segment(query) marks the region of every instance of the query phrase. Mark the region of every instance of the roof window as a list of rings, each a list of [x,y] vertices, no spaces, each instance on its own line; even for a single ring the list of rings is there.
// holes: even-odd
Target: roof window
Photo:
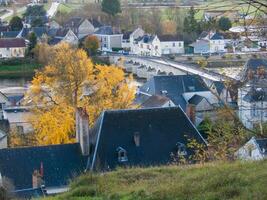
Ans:
[[[127,162],[128,161],[127,152],[126,150],[121,147],[118,147],[116,151],[117,151],[118,155],[118,162],[123,163],[123,162]]]

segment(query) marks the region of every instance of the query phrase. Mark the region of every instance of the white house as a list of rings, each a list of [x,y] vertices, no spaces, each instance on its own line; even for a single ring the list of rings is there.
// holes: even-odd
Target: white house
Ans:
[[[135,40],[134,46],[133,49],[133,53],[138,55],[145,56],[161,56],[162,54],[161,48],[161,44],[159,38],[155,35],[145,35]]]
[[[3,38],[1,39],[0,40],[0,58],[21,58],[25,56],[25,52],[26,48],[25,40],[21,38]]]
[[[98,38],[100,43],[100,47],[99,50],[104,51],[113,51],[111,50],[115,48],[119,49],[123,47],[122,46],[123,34],[122,34],[118,31],[114,29],[110,26],[102,26],[95,32],[92,34],[94,35]]]
[[[144,36],[145,35],[145,31],[141,28],[140,27],[131,32],[126,32],[123,34],[122,47],[123,49],[128,50],[132,52],[133,52],[135,40],[139,38]]]
[[[80,39],[86,36],[94,33],[100,25],[97,21],[92,19],[90,20],[78,17],[72,17],[74,18],[70,18],[64,25],[65,28],[70,28],[76,36]]]
[[[223,35],[219,33],[213,32],[205,32],[205,31],[201,33],[199,37],[191,46],[194,47],[194,53],[222,53],[227,51],[226,48],[226,44],[229,43],[229,39],[225,39]]]
[[[55,45],[61,42],[66,42],[72,45],[77,46],[79,42],[79,39],[78,38],[71,29],[67,29],[61,28],[62,29],[58,29],[53,37],[48,43],[51,45]]]
[[[158,36],[160,41],[161,50],[162,54],[183,54],[184,52],[184,41],[176,36],[170,35],[160,35],[162,36]]]
[[[236,153],[237,158],[241,159],[242,160],[259,160],[266,159],[267,157],[267,138],[261,139],[257,139],[254,137],[252,137],[246,144],[239,149]]]

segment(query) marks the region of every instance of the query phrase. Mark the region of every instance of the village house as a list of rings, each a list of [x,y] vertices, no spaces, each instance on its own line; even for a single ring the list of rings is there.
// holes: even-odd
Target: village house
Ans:
[[[162,165],[174,162],[174,158],[181,156],[188,158],[193,152],[187,148],[188,137],[196,140],[205,145],[206,142],[198,131],[194,126],[180,107],[169,107],[165,108],[152,108],[129,110],[122,110],[104,111],[99,118],[95,126],[91,132],[92,139],[93,153],[90,157],[90,170],[111,170],[121,166],[141,166]]]
[[[25,52],[26,48],[25,40],[20,38],[16,38],[6,39],[1,38],[0,41],[0,58],[21,58],[25,56]]]
[[[111,51],[114,49],[122,49],[122,46],[123,34],[120,33],[120,31],[116,30],[117,29],[110,26],[101,26],[97,31],[93,33],[98,39],[100,43],[100,47],[99,50],[104,51]]]
[[[1,128],[0,130],[0,149],[8,148],[7,147],[7,135]]]
[[[267,60],[263,59],[249,59],[245,65],[243,75],[241,79],[242,85],[238,90],[238,96],[239,118],[247,128],[251,129],[260,123],[267,122],[267,112],[264,110],[267,106],[267,81],[266,76],[267,64]]]
[[[199,124],[205,117],[207,115],[211,114],[218,105],[220,101],[210,90],[205,83],[199,76],[195,75],[163,75],[161,76],[155,76],[150,79],[142,86],[141,86],[137,92],[136,98],[136,102],[142,105],[148,98],[153,95],[157,95],[164,96],[168,98],[177,106],[179,105],[185,112],[192,111],[194,116],[191,120],[197,124]]]
[[[221,33],[215,32],[209,32],[203,31],[195,42],[190,45],[191,46],[194,48],[194,53],[198,54],[202,54],[211,53],[211,54],[216,53],[222,53],[226,52],[226,44],[229,43],[229,39],[225,39],[223,35]]]
[[[91,19],[90,20],[78,17],[72,17],[74,18],[70,18],[63,26],[64,28],[68,28],[72,30],[75,35],[80,39],[86,36],[94,33],[101,25],[97,20]]]
[[[184,49],[184,41],[180,38],[178,36],[168,35],[160,35],[162,36],[158,36],[160,43],[162,55],[171,54],[183,54],[185,50]]]
[[[136,40],[141,37],[143,37],[145,35],[145,31],[141,28],[139,27],[133,31],[123,33],[122,48],[127,51],[134,53],[135,52],[134,48],[135,40]]]
[[[42,197],[46,195],[54,195],[58,193],[66,192],[68,190],[70,181],[81,174],[86,170],[89,152],[89,129],[88,116],[83,109],[78,109],[76,116],[76,137],[77,143],[67,144],[29,147],[17,148],[10,148],[0,149],[0,176],[5,177],[11,180],[14,187],[14,193],[18,198],[27,196],[27,200],[33,197]]]
[[[50,40],[49,38],[48,44],[53,45],[55,45],[61,42],[66,42],[72,45],[77,46],[79,42],[79,40],[77,36],[75,35],[71,29],[59,28],[61,29],[55,29],[51,30],[48,32],[48,36],[52,38]]]
[[[138,55],[145,56],[158,56],[158,57],[162,55],[161,46],[161,44],[159,38],[155,35],[145,35],[136,39],[134,44],[133,53]]]
[[[248,142],[239,149],[236,153],[237,158],[243,160],[259,160],[266,159],[267,157],[267,138],[258,138],[252,137]]]

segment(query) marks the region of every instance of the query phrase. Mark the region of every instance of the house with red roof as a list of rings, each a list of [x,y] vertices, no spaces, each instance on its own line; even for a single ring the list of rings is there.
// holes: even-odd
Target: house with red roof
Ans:
[[[1,38],[0,41],[0,58],[21,58],[25,56],[26,44],[24,39],[20,38]]]

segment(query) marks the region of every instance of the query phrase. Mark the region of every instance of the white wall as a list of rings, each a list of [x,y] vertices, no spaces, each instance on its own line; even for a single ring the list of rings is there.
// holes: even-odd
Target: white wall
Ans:
[[[184,53],[184,42],[182,41],[169,41],[167,42],[160,42],[161,50],[162,50],[162,54],[180,54]]]
[[[209,41],[210,45],[210,53],[222,52],[226,52],[225,45],[225,41],[223,40],[211,40]]]
[[[0,48],[0,58],[10,58],[14,57],[15,59],[15,57],[19,58],[24,57],[25,53],[25,49],[27,48],[23,47],[20,47],[22,48]]]
[[[237,158],[244,160],[259,160],[264,159],[264,157],[261,153],[258,147],[254,138],[253,138],[247,142],[244,146],[239,149],[236,153]]]

